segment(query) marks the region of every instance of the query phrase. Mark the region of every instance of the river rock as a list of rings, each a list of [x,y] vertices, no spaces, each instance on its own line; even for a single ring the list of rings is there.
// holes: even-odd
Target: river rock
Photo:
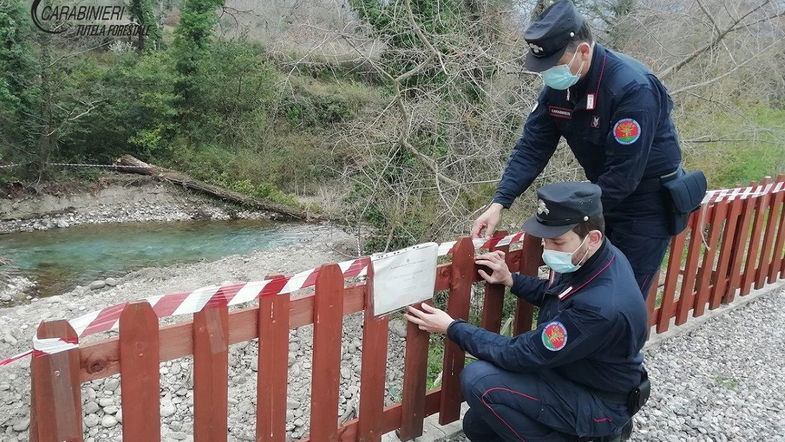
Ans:
[[[115,391],[118,387],[120,384],[120,380],[115,378],[111,379],[109,379],[106,383],[104,388],[107,390],[111,391]]]
[[[2,341],[3,341],[9,344],[13,345],[17,344],[18,340],[13,336],[9,330],[6,330],[3,334]]]
[[[83,410],[85,414],[92,414],[98,411],[100,407],[97,403],[93,401],[88,401],[85,405]]]
[[[25,417],[18,420],[13,424],[13,430],[18,432],[22,432],[27,430],[29,427],[30,421],[29,417]]]
[[[406,324],[402,321],[397,319],[393,319],[395,320],[390,321],[390,330],[396,335],[402,338],[406,338]]]
[[[87,414],[84,419],[84,423],[87,428],[91,428],[97,426],[100,422],[100,421],[99,417],[95,414]]]
[[[173,403],[169,402],[163,402],[161,408],[161,416],[166,417],[168,417],[172,415],[176,412],[176,409]]]
[[[114,427],[118,423],[116,418],[114,416],[110,415],[106,415],[102,418],[101,423],[101,425],[105,428],[109,428]]]
[[[102,289],[106,286],[106,282],[102,280],[98,280],[89,284],[89,289],[94,290]]]

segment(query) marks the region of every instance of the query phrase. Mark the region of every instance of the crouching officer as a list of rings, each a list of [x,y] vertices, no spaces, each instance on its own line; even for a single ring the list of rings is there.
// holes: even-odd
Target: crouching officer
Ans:
[[[642,292],[646,296],[664,256],[670,238],[685,228],[688,213],[699,205],[706,187],[704,175],[686,177],[692,179],[666,189],[665,182],[686,178],[680,169],[681,153],[676,130],[671,117],[673,103],[664,85],[642,63],[594,42],[588,24],[569,0],[562,0],[551,5],[523,33],[529,49],[524,63],[527,70],[541,73],[545,85],[525,123],[522,136],[513,150],[491,205],[473,224],[472,236],[479,237],[483,231],[490,237],[499,221],[502,209],[508,208],[541,172],[553,154],[561,137],[565,139],[589,180],[601,187],[608,237],[627,256]],[[676,194],[678,204],[674,204],[672,193]]]
[[[488,283],[500,283],[512,288],[511,292],[540,308],[536,329],[511,338],[479,328],[460,319],[453,319],[446,312],[423,304],[424,311],[410,308],[406,317],[424,330],[442,333],[480,360],[465,367],[461,375],[463,393],[470,407],[463,420],[464,433],[473,441],[544,441],[619,440],[631,432],[631,417],[648,398],[648,380],[642,365],[642,350],[647,334],[647,312],[629,263],[623,254],[605,238],[600,187],[590,183],[558,183],[540,188],[538,213],[524,224],[523,231],[543,239],[543,260],[552,270],[552,277],[548,280],[516,274],[511,274],[500,251],[477,256],[476,264],[487,266],[492,272],[478,271]]]

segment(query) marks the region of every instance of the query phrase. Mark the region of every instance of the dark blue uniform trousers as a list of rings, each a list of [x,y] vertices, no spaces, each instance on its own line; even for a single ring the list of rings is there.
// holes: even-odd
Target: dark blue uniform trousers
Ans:
[[[667,215],[668,211],[661,189],[653,192],[635,194],[623,202],[620,207],[605,214],[606,228],[606,237],[619,249],[624,253],[631,265],[635,278],[646,300],[650,287],[657,282],[657,274],[671,238],[667,230]]]
[[[499,441],[576,441],[578,436],[604,436],[618,433],[630,417],[623,404],[607,404],[585,389],[559,375],[552,368],[529,373],[516,373],[505,371],[490,363],[483,361],[478,361],[466,366],[460,375],[464,396],[470,408],[463,418],[463,431],[472,442]]]

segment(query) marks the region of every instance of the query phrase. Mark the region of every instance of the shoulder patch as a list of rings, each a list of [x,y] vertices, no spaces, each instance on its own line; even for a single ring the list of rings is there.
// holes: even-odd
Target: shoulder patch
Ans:
[[[541,336],[543,344],[549,351],[559,351],[567,344],[567,331],[562,322],[554,321],[547,324],[543,330]]]
[[[639,123],[635,120],[630,118],[622,119],[616,122],[613,129],[613,134],[616,141],[621,144],[626,145],[632,144],[638,140],[640,136],[641,130]]]

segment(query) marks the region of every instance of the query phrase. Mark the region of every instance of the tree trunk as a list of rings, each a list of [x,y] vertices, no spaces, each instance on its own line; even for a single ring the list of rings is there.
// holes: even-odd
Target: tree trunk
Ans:
[[[275,212],[291,219],[314,220],[324,220],[323,216],[311,214],[300,209],[292,208],[262,199],[249,196],[194,179],[185,174],[172,170],[148,164],[130,155],[124,155],[115,161],[116,165],[121,166],[120,171],[131,173],[135,173],[152,176],[158,180],[170,182],[183,186],[189,189],[207,194],[252,208]]]

